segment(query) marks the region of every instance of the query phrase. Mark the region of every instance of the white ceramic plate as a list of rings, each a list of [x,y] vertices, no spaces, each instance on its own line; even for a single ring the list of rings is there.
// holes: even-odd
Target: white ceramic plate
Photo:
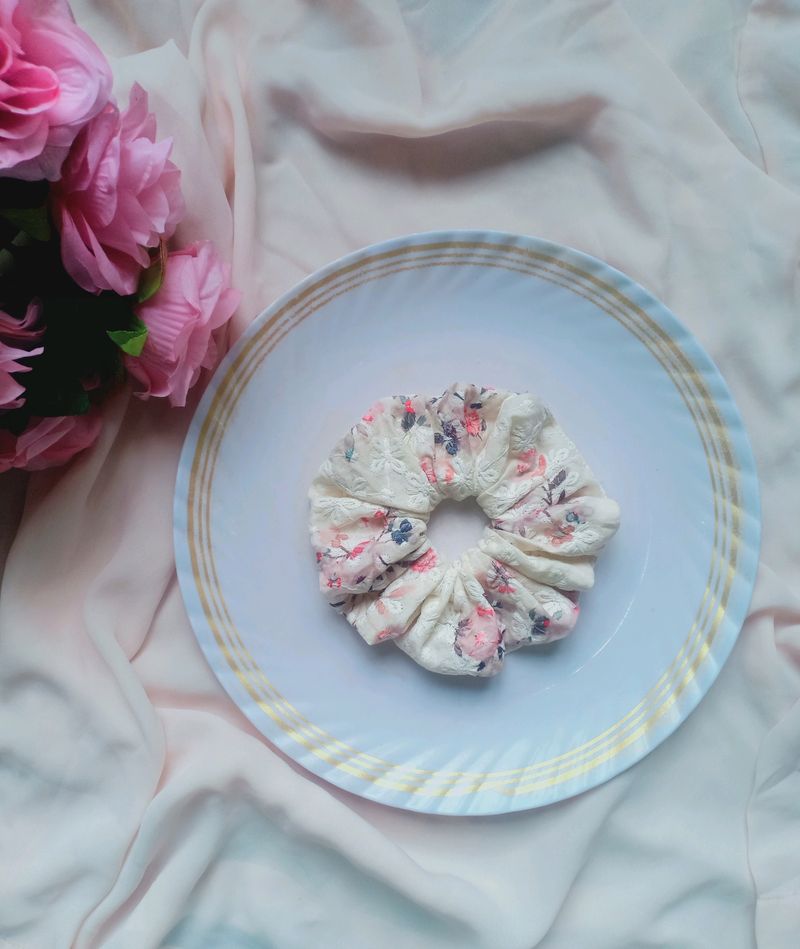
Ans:
[[[733,398],[709,357],[669,311],[636,283],[598,260],[542,240],[493,232],[449,232],[408,236],[361,250],[317,272],[266,310],[227,356],[205,394],[186,438],[176,489],[175,534],[178,574],[191,622],[209,662],[227,691],[266,737],[308,770],[352,792],[390,805],[445,814],[488,814],[528,808],[563,799],[611,778],[646,755],[685,719],[709,688],[733,646],[749,602],[759,551],[759,509],[754,461]],[[595,588],[582,598],[582,616],[572,637],[551,646],[512,653],[499,677],[488,680],[452,679],[424,672],[391,644],[371,648],[322,600],[307,531],[307,487],[331,447],[378,397],[400,392],[436,393],[457,380],[541,394],[622,510],[622,527],[599,561]],[[478,536],[475,514],[438,523],[436,512],[430,536],[448,554]]]

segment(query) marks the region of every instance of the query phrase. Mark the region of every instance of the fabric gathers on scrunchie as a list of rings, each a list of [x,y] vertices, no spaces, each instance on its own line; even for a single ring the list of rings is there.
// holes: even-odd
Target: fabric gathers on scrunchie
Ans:
[[[578,619],[578,593],[593,586],[595,558],[619,527],[619,505],[607,497],[580,454],[542,402],[533,396],[456,383],[438,397],[403,395],[379,399],[336,446],[311,485],[311,537],[320,573],[320,588],[332,607],[344,614],[369,645],[391,640],[423,667],[441,674],[491,676],[500,671],[505,654],[522,646],[548,643],[568,635]],[[427,521],[440,500],[475,498],[490,520],[479,543],[454,561],[444,562],[427,538]]]

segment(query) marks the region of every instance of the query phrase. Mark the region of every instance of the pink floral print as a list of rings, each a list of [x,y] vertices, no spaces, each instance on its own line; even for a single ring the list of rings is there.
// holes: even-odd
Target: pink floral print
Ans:
[[[438,559],[435,549],[431,548],[411,563],[411,570],[418,573],[427,572],[437,565]]]
[[[488,660],[495,656],[502,643],[503,636],[493,609],[476,606],[469,615],[458,622],[454,646],[455,653],[460,656],[466,655],[481,664],[485,664]]]
[[[420,460],[420,466],[427,480],[430,484],[434,484],[438,481],[435,472],[432,461],[428,456]]]
[[[478,413],[476,409],[470,409],[465,412],[464,426],[468,435],[472,437],[477,437],[485,428],[485,424]]]

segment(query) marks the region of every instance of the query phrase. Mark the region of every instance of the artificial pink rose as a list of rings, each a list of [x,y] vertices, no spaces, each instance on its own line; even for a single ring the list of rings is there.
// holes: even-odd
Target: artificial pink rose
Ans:
[[[0,411],[18,408],[24,404],[24,387],[14,374],[28,372],[32,367],[19,362],[19,360],[40,355],[44,348],[33,345],[43,336],[43,329],[37,329],[40,307],[38,301],[33,301],[29,304],[24,318],[20,320],[0,310]]]
[[[39,470],[64,464],[76,454],[91,445],[96,439],[102,427],[101,413],[94,407],[90,412],[80,415],[41,418],[32,420],[28,427],[18,437],[7,431],[0,431],[0,474],[14,467],[29,470]]]
[[[150,261],[148,250],[172,235],[184,209],[180,185],[180,171],[169,159],[173,141],[169,138],[156,142],[156,119],[148,110],[147,94],[137,83],[131,90],[129,107],[123,114],[111,103],[81,130],[62,169],[62,177],[52,190],[55,219],[61,234],[61,250],[64,266],[76,283],[88,291],[112,290],[122,296],[136,292],[141,271]]]
[[[29,180],[45,178],[56,181],[70,146],[83,125],[100,112],[109,99],[113,79],[106,59],[87,34],[76,25],[66,0],[0,0],[0,175]]]
[[[168,255],[163,283],[155,295],[137,307],[136,313],[148,328],[148,336],[140,357],[125,356],[125,364],[128,371],[144,388],[136,393],[141,399],[151,396],[168,397],[174,406],[185,406],[188,391],[199,377],[201,368],[211,368],[217,360],[217,347],[213,333],[231,317],[240,300],[240,293],[229,286],[230,268],[220,260],[212,243],[205,240]]]
[[[17,408],[23,405],[25,388],[15,379],[13,374],[29,371],[31,367],[23,364],[17,360],[41,353],[41,349],[29,351],[16,349],[9,346],[0,339],[0,411]]]

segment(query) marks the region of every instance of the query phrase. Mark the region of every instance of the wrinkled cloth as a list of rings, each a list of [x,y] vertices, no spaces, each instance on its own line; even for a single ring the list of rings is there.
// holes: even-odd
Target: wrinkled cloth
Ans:
[[[538,397],[456,382],[439,396],[403,395],[379,399],[335,446],[310,486],[310,534],[319,570],[320,588],[328,603],[345,616],[370,646],[390,640],[425,669],[445,675],[494,676],[502,669],[505,654],[523,646],[548,644],[571,633],[578,617],[578,593],[593,587],[595,558],[619,527],[619,504],[607,497],[575,446]],[[448,563],[431,544],[426,531],[430,514],[443,499],[464,500],[473,496],[490,521],[479,542]]]
[[[173,136],[188,209],[179,240],[214,239],[233,263],[233,283],[245,292],[232,335],[296,281],[346,251],[406,232],[463,226],[531,233],[580,248],[624,270],[665,301],[709,350],[731,387],[751,436],[760,471],[763,508],[762,560],[750,613],[732,655],[700,706],[673,736],[633,768],[589,793],[541,810],[481,819],[439,818],[393,810],[353,797],[311,777],[270,747],[224,694],[203,660],[184,613],[173,564],[170,508],[179,452],[191,412],[119,396],[94,447],[63,471],[2,476],[4,548],[9,548],[0,600],[0,932],[4,947],[138,949],[348,947],[610,949],[795,947],[800,916],[800,752],[800,574],[798,256],[800,244],[800,167],[796,160],[800,23],[789,0],[710,0],[701,4],[599,0],[536,4],[521,0],[464,0],[328,3],[233,0],[122,3],[80,0],[75,16],[112,57],[119,97],[137,80],[148,89],[161,134]]]

